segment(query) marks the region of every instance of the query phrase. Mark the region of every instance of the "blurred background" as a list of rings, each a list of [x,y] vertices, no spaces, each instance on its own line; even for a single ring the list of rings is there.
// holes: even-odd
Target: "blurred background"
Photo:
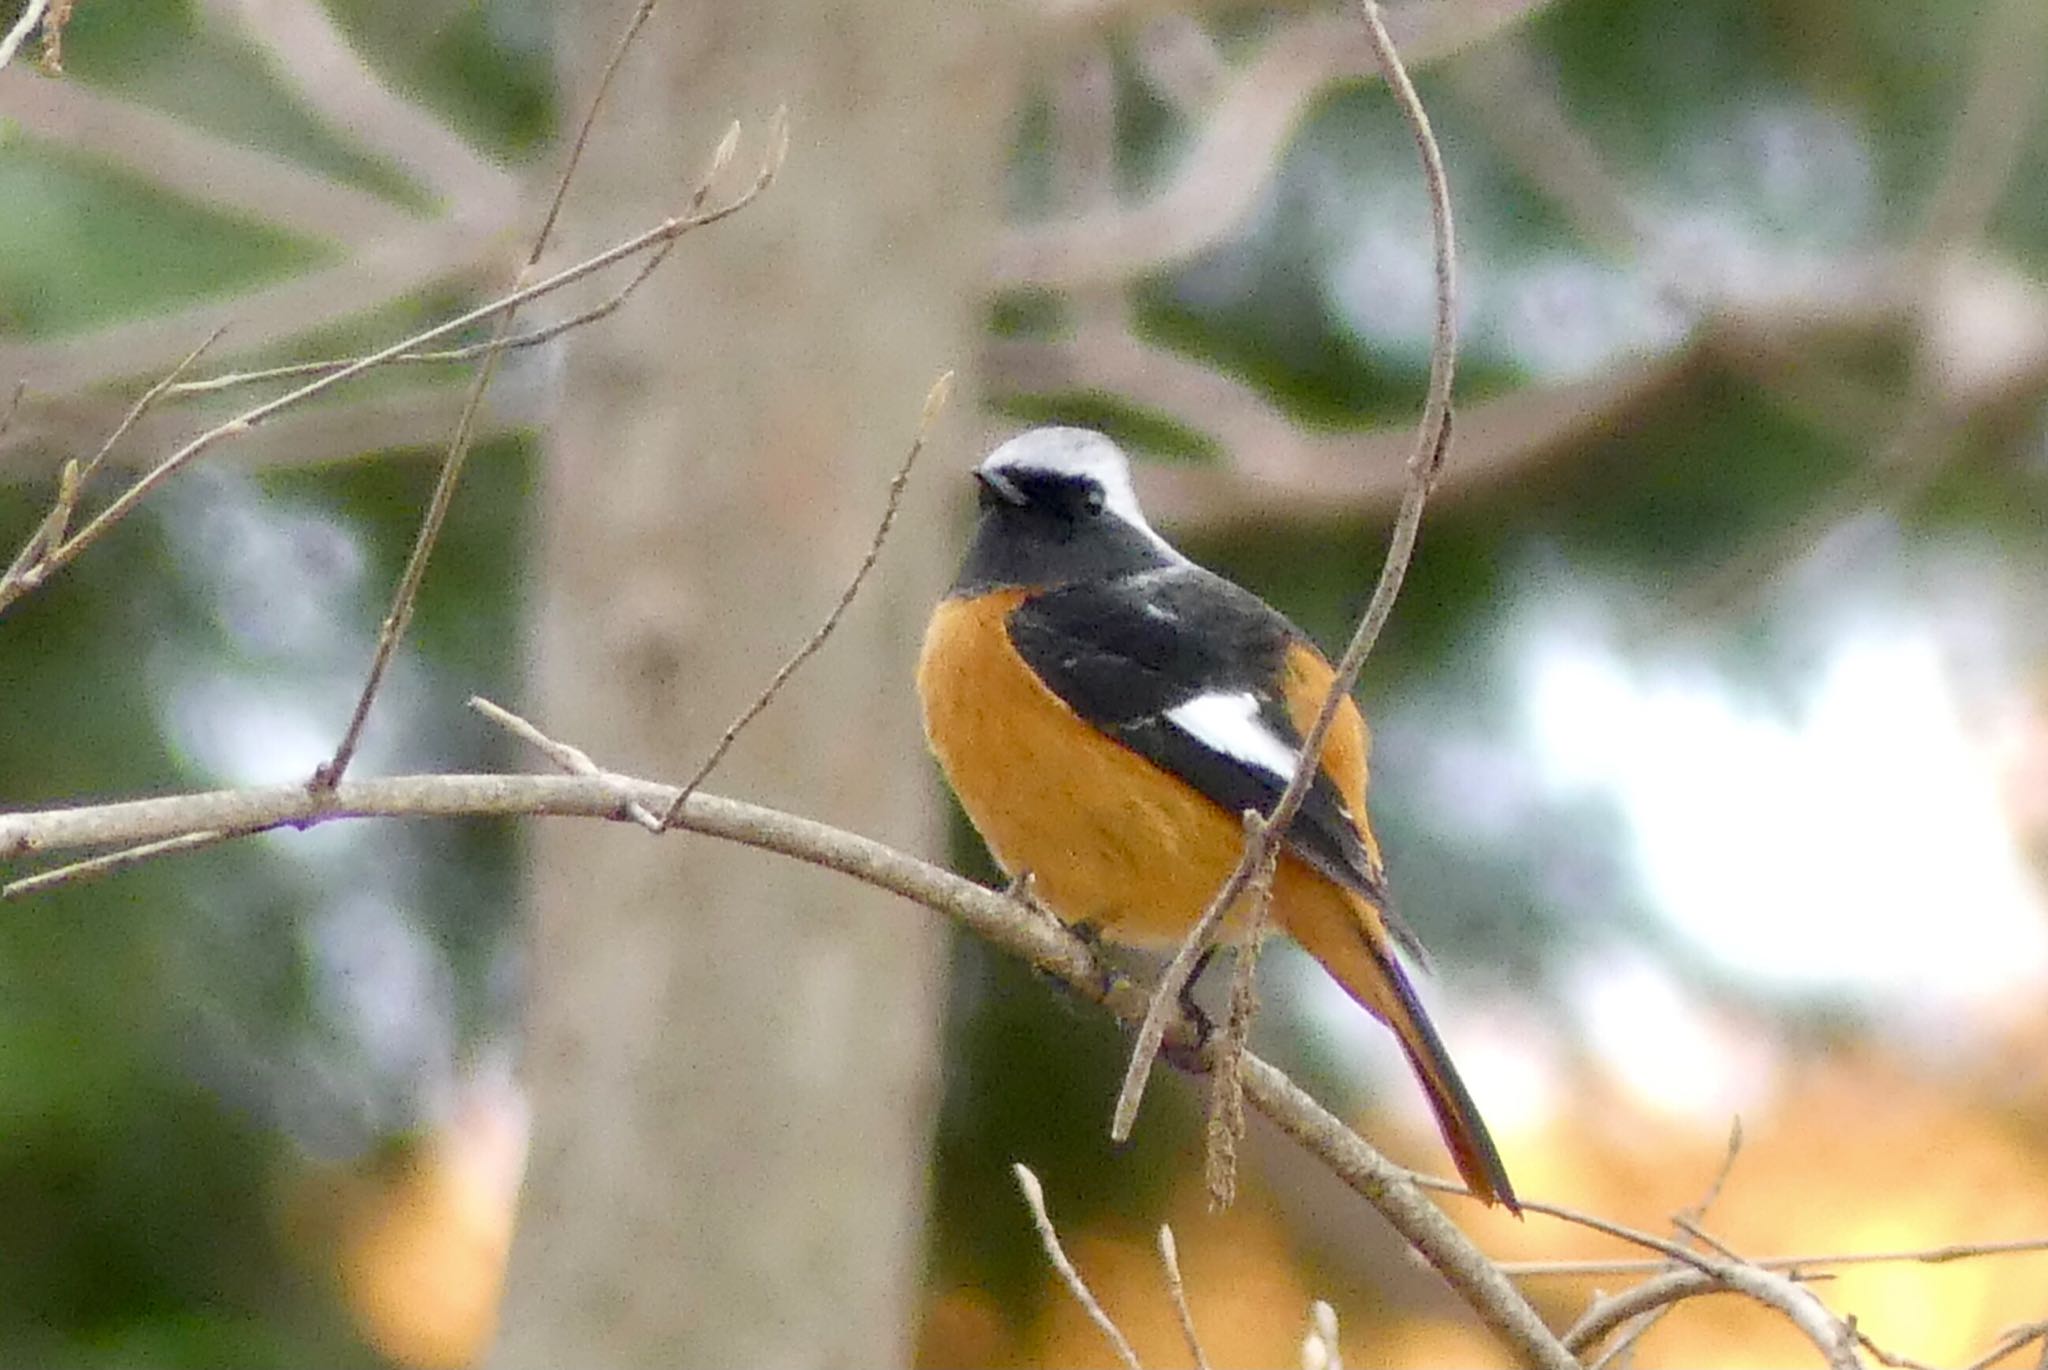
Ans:
[[[1438,960],[1423,989],[1523,1192],[1669,1235],[1743,1140],[1705,1225],[1747,1256],[1898,1250],[2048,1236],[2048,8],[2030,0],[1419,0],[1387,7],[1445,148],[1463,247],[1458,442],[1393,623],[1360,688],[1376,730],[1374,809],[1402,909]],[[52,1367],[1105,1363],[1108,1349],[1049,1279],[1007,1169],[1032,1164],[1081,1268],[1151,1362],[1181,1355],[1151,1236],[1174,1222],[1196,1317],[1217,1364],[1291,1363],[1314,1297],[1335,1305],[1354,1353],[1399,1366],[1504,1364],[1503,1353],[1359,1201],[1256,1121],[1239,1205],[1205,1212],[1196,1091],[1162,1080],[1127,1149],[1102,1140],[1125,1044],[1099,1016],[918,910],[690,836],[470,822],[342,825],[260,838],[8,904],[0,916],[0,1361]],[[1410,142],[1343,7],[1111,0],[714,6],[671,0],[628,60],[548,262],[562,265],[677,209],[735,118],[742,148],[713,195],[743,188],[788,104],[790,162],[759,203],[696,236],[612,318],[510,357],[356,774],[538,766],[462,707],[488,694],[624,771],[680,779],[822,615],[860,558],[933,376],[962,380],[871,587],[816,662],[742,739],[712,788],[806,811],[991,875],[924,758],[907,687],[920,626],[966,530],[965,464],[1026,420],[1100,424],[1147,457],[1141,491],[1168,535],[1337,645],[1369,593],[1421,397],[1431,316],[1428,219]],[[473,0],[76,0],[56,58],[32,41],[0,75],[0,387],[26,386],[0,439],[0,540],[10,556],[48,506],[59,465],[94,452],[138,393],[223,322],[198,376],[366,351],[487,297],[514,277],[628,3]],[[466,386],[459,365],[396,367],[243,435],[173,481],[120,531],[0,618],[0,806],[304,778],[338,737]],[[1293,953],[1272,954],[1256,1044],[1400,1160],[1442,1174],[1448,1164],[1390,1038]],[[2048,1311],[2048,1253],[1849,1267],[1819,1290],[1890,1352],[1953,1365]],[[1640,1344],[1641,1364],[1758,1365],[1801,1354],[1773,1316],[1725,1298],[1687,1304]],[[116,450],[91,504],[192,434],[283,387],[220,388],[159,405]],[[1584,1229],[1452,1207],[1491,1255],[1516,1262],[1631,1255]],[[1524,1279],[1552,1325],[1567,1324],[1612,1275]],[[615,291],[611,278],[528,311],[537,326]]]

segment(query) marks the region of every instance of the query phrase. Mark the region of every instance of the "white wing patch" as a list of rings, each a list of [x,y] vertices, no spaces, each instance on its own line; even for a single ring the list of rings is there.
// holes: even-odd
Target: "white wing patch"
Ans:
[[[1248,692],[1202,694],[1167,711],[1166,718],[1203,745],[1248,766],[1268,773],[1284,784],[1291,779],[1300,757],[1297,751],[1284,740],[1260,717],[1258,699]]]

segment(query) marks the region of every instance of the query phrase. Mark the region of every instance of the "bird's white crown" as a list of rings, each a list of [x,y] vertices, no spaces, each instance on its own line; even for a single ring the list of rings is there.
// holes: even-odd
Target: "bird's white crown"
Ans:
[[[1074,427],[1049,426],[1029,429],[998,446],[981,464],[980,470],[1002,474],[1032,473],[1090,479],[1102,488],[1106,510],[1145,535],[1177,561],[1185,560],[1148,524],[1136,495],[1126,454],[1106,436],[1093,430]]]

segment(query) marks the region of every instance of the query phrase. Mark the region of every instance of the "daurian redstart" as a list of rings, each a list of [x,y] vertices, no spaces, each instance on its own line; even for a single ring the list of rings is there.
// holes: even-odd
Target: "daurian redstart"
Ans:
[[[1104,436],[1081,428],[1035,428],[1001,445],[978,467],[979,519],[965,563],[928,627],[917,676],[928,740],[969,816],[1006,872],[1030,875],[1035,895],[1062,918],[1128,944],[1175,942],[1186,934],[1240,857],[1243,811],[1270,812],[1288,781],[1335,672],[1307,636],[1253,594],[1187,560],[1150,527],[1137,504],[1124,454]],[[1315,782],[1286,835],[1273,886],[1272,917],[1360,1003],[1393,1030],[1422,1084],[1462,1178],[1477,1197],[1520,1211],[1494,1142],[1402,968],[1393,941],[1421,951],[1389,912],[1381,854],[1365,815],[1368,734],[1357,706],[1347,698],[1337,714]]]

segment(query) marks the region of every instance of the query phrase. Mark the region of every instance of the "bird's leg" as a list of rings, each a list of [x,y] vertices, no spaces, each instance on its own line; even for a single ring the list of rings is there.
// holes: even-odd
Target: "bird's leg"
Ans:
[[[1037,898],[1035,892],[1035,876],[1029,869],[1020,869],[1011,878],[1004,891],[1006,897],[1036,912],[1043,913],[1047,912]]]
[[[1197,985],[1218,950],[1218,944],[1212,943],[1201,952],[1177,995],[1177,1002],[1183,1013],[1195,1027],[1197,1050],[1205,1047],[1213,1034],[1214,1025],[1209,1016],[1196,1000],[1194,996]]]

